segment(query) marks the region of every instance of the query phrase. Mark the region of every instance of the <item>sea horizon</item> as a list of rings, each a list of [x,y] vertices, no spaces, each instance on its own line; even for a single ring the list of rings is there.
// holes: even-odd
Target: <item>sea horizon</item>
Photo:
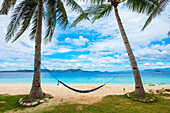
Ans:
[[[115,72],[53,72],[51,76],[48,72],[41,72],[41,83],[44,84],[58,84],[58,80],[59,80],[67,84],[76,85],[98,85],[103,84],[107,82],[112,79],[113,79],[112,81],[107,84],[110,85],[134,85],[134,81],[133,74],[132,72],[125,72],[121,73]],[[2,72],[4,73],[0,73],[0,84],[32,84],[33,76],[33,72]],[[159,73],[151,72],[141,72],[141,76],[143,84],[146,85],[149,83],[154,83],[157,85],[170,85],[170,72],[163,72]],[[53,74],[55,77],[55,78],[52,76]]]
[[[134,72],[132,70],[128,70],[114,71],[108,71],[94,70],[85,70],[77,68],[78,69],[65,69],[61,70],[63,69],[58,70],[52,69],[54,70],[46,69],[41,69],[41,72],[49,72],[47,71],[56,72],[103,72],[101,73],[106,72],[112,73],[127,72]],[[158,72],[156,71],[161,72],[170,72],[170,68],[157,68],[149,69],[150,68],[146,69],[140,70],[140,72]],[[21,69],[19,70],[1,70],[0,73],[7,72],[32,72],[35,70],[27,69]]]

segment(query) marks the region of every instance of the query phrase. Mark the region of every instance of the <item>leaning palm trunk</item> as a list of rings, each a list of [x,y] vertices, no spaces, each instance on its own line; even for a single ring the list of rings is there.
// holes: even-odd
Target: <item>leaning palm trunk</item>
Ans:
[[[135,57],[133,53],[127,37],[124,29],[120,18],[118,12],[117,5],[112,6],[114,7],[115,14],[118,24],[123,40],[128,54],[129,58],[132,68],[134,76],[135,82],[135,93],[137,97],[142,97],[146,94],[145,93],[141,79],[139,71],[137,65],[137,61],[136,63]]]
[[[29,98],[38,98],[43,97],[43,93],[41,87],[40,72],[40,67],[42,66],[38,65],[40,60],[41,60],[41,41],[42,25],[42,14],[43,4],[43,0],[39,0],[38,3],[38,14],[37,23],[36,34],[35,45],[35,49],[34,64],[34,69],[36,68],[36,70],[34,70],[34,75],[32,86],[29,96]]]

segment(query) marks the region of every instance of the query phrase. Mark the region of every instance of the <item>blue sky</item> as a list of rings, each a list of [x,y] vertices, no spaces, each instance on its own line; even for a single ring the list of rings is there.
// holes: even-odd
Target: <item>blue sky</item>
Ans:
[[[86,20],[81,22],[75,27],[71,29],[67,29],[63,31],[57,26],[51,43],[47,44],[42,43],[42,62],[47,68],[52,69],[75,69],[79,68],[85,70],[115,71],[121,71],[125,69],[130,63],[121,37],[115,17],[113,11],[112,14],[107,17],[98,20],[93,24]],[[170,4],[161,15],[154,19],[150,25],[142,33],[141,30],[142,26],[143,26],[147,16],[143,14],[139,14],[131,11],[121,4],[119,7],[119,12],[125,29],[136,58],[140,70],[146,69],[161,68],[170,68],[170,38],[167,34],[170,29],[170,20],[169,18]],[[7,43],[5,41],[5,36],[6,30],[10,20],[11,15],[5,16],[0,15],[0,34],[1,38],[0,45],[0,71],[5,70],[33,69],[34,57],[34,41],[29,41],[29,35],[30,29],[27,30],[16,42],[12,43],[11,42]],[[76,18],[77,14],[73,12],[68,8],[67,9],[69,20],[71,22]],[[80,5],[85,8],[87,7],[83,2],[79,2]],[[45,29],[43,24],[43,38]],[[0,0],[0,5],[2,2]]]

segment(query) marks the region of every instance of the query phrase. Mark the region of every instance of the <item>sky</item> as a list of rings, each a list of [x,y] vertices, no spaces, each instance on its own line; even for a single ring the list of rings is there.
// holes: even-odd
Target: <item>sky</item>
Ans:
[[[51,43],[46,44],[42,41],[42,55],[41,62],[49,69],[53,69],[57,70],[64,69],[80,69],[92,71],[92,70],[107,71],[123,71],[126,67],[130,65],[127,53],[122,39],[118,27],[114,13],[112,10],[112,13],[107,17],[97,20],[95,23],[91,24],[91,22],[87,20],[82,21],[75,27],[71,29],[68,28],[64,31],[57,25]],[[139,70],[161,68],[170,68],[170,37],[167,35],[170,29],[170,16],[169,18],[170,5],[167,6],[164,12],[162,12],[160,16],[157,16],[147,28],[143,32],[141,30],[147,18],[147,15],[133,12],[127,8],[124,4],[120,4],[118,8],[121,19],[129,40],[138,64]],[[5,36],[8,24],[9,24],[12,12],[11,10],[9,15],[0,15],[0,35],[1,39],[0,44],[0,71],[9,70],[13,70],[34,69],[33,65],[34,63],[34,42],[29,39],[30,28],[15,42],[13,44],[11,39],[7,44],[5,41]],[[78,15],[77,13],[73,12],[70,8],[66,8],[69,20],[69,23],[71,23],[75,20]],[[88,7],[84,2],[78,2],[84,9]],[[45,28],[43,23],[43,29],[42,38],[45,34]],[[2,4],[2,0],[1,0],[0,4]],[[129,67],[128,70],[132,70]]]

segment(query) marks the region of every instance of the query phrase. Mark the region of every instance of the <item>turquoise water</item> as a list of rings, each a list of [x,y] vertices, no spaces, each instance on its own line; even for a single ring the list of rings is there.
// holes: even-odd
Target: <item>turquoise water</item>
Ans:
[[[53,75],[63,82],[67,84],[101,84],[105,83],[114,77],[114,79],[108,84],[134,84],[134,80],[133,75],[132,73],[123,73],[118,76],[116,75],[119,73],[102,73],[98,72],[94,73],[87,72],[84,72],[80,73],[53,73]],[[31,84],[32,82],[33,77],[33,73],[23,72],[25,73],[18,73],[14,72],[16,73],[0,73],[0,84]],[[170,72],[156,73],[146,72],[142,72],[144,73],[141,73],[143,84],[154,83],[165,83],[165,85],[170,85]],[[42,84],[57,84],[57,80],[52,77],[49,73],[45,72],[44,71],[41,75]]]

